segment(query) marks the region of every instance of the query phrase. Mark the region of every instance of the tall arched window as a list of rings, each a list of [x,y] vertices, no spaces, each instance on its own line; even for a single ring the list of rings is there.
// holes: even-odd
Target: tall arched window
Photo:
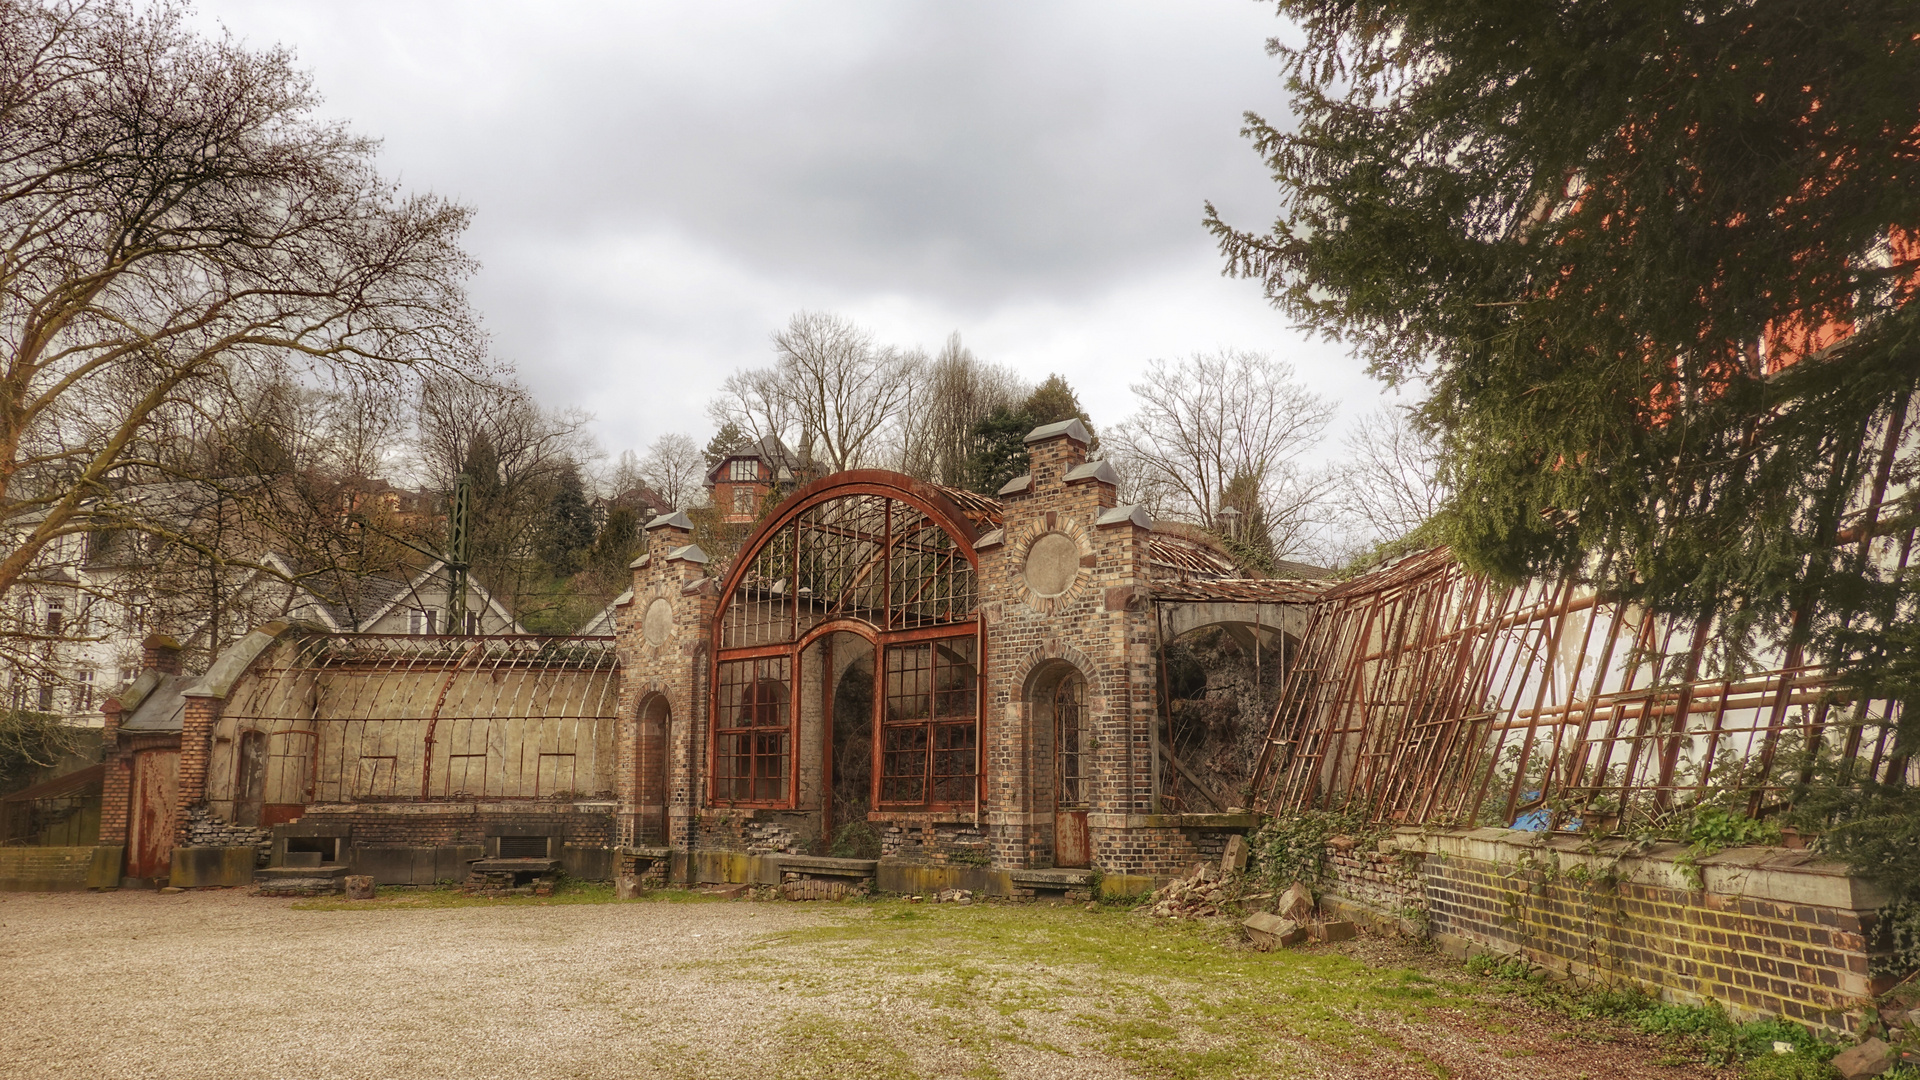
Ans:
[[[819,749],[800,746],[802,654],[805,643],[852,623],[885,659],[873,665],[874,695],[872,806],[885,810],[929,810],[974,805],[979,793],[980,669],[972,522],[955,503],[973,498],[886,472],[853,472],[818,481],[792,496],[749,540],[729,577],[715,621],[709,797],[715,804],[794,808],[803,786],[799,777],[819,771],[801,760]]]

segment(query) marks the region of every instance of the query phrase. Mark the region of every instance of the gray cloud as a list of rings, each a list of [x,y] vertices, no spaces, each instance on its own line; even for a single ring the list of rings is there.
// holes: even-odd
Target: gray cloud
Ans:
[[[1247,282],[1223,281],[1198,216],[1209,197],[1238,222],[1268,220],[1277,202],[1263,168],[1237,131],[1244,109],[1283,114],[1284,94],[1264,38],[1287,31],[1268,5],[1244,0],[968,4],[903,2],[528,4],[201,1],[199,18],[253,42],[293,45],[329,100],[327,110],[384,139],[383,163],[409,186],[451,194],[480,209],[469,247],[486,265],[473,290],[501,351],[550,402],[590,409],[610,451],[641,445],[663,430],[706,431],[701,405],[728,370],[766,361],[768,332],[799,306],[839,309],[895,342],[933,344],[957,327],[981,354],[1038,375],[1057,369],[1078,385],[1097,418],[1118,419],[1145,359],[1230,344],[1288,356],[1318,387],[1364,406],[1377,392],[1339,350],[1300,340]]]

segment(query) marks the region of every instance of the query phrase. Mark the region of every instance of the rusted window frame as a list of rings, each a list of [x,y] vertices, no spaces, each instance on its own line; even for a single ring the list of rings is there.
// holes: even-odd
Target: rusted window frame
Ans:
[[[722,798],[716,773],[721,663],[780,656],[788,659],[788,702],[798,703],[802,652],[837,624],[856,624],[875,649],[872,804],[875,814],[934,813],[979,805],[986,780],[983,748],[987,729],[984,687],[988,660],[978,612],[978,557],[973,547],[977,530],[940,490],[897,474],[876,470],[857,470],[817,480],[794,493],[763,522],[743,544],[723,582],[713,616],[708,667],[706,778],[707,805],[718,808],[794,810],[799,802],[800,708],[790,703],[785,798],[775,800]],[[881,601],[878,624],[857,614],[829,612],[820,620],[802,629],[797,604],[789,603],[784,640],[727,647],[729,614],[739,600],[742,582],[760,560],[764,550],[809,510],[852,496],[874,496],[889,499],[875,568]],[[880,803],[885,696],[885,656],[890,646],[965,637],[974,639],[975,664],[973,782],[970,800],[889,804]],[[948,561],[940,572],[952,574],[954,558],[964,558],[973,599],[965,616],[905,627],[895,609],[916,606],[925,587],[901,600],[895,596],[894,507],[905,504],[946,535],[952,550],[932,553]],[[801,546],[798,531],[783,553],[790,561],[790,581],[798,581]]]

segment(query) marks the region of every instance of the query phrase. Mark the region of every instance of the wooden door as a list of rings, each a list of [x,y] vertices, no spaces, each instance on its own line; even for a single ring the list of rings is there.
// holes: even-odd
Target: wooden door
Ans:
[[[1064,868],[1077,868],[1090,866],[1090,844],[1087,809],[1089,797],[1085,749],[1085,683],[1077,673],[1061,680],[1054,693],[1055,833],[1055,865]]]
[[[177,821],[179,751],[175,750],[149,750],[135,753],[130,798],[130,823],[127,858],[127,876],[149,879],[168,877]]]

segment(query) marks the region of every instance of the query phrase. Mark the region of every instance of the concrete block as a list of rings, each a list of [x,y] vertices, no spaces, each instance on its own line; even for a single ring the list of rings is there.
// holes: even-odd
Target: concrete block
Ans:
[[[344,878],[345,894],[346,898],[352,900],[372,900],[375,896],[375,886],[374,879],[367,875],[348,875]]]
[[[178,847],[173,849],[169,885],[178,888],[234,887],[251,884],[254,877],[255,850],[252,846],[238,847]]]
[[[1898,1061],[1890,1045],[1874,1037],[1844,1052],[1832,1059],[1831,1064],[1844,1080],[1863,1080],[1886,1073]]]
[[[91,889],[118,889],[124,860],[124,846],[102,846],[94,847],[87,874],[86,886]]]
[[[1244,870],[1248,859],[1248,848],[1244,835],[1235,834],[1227,840],[1220,864],[1221,871],[1228,873],[1238,873]]]
[[[1249,939],[1257,951],[1265,952],[1277,947],[1292,946],[1305,938],[1305,932],[1293,921],[1274,914],[1258,913],[1242,921]]]
[[[565,873],[571,878],[588,881],[606,881],[614,878],[613,851],[603,846],[567,844],[563,846],[562,857]]]
[[[1321,943],[1329,943],[1352,939],[1358,935],[1357,926],[1353,922],[1337,921],[1309,925],[1308,933],[1312,940]]]
[[[409,845],[376,845],[355,843],[351,846],[348,864],[352,875],[369,877],[377,884],[401,885],[428,884],[416,880],[416,854],[419,849]]]
[[[635,899],[643,895],[644,891],[641,875],[622,874],[615,877],[615,891],[616,899],[625,900]]]

